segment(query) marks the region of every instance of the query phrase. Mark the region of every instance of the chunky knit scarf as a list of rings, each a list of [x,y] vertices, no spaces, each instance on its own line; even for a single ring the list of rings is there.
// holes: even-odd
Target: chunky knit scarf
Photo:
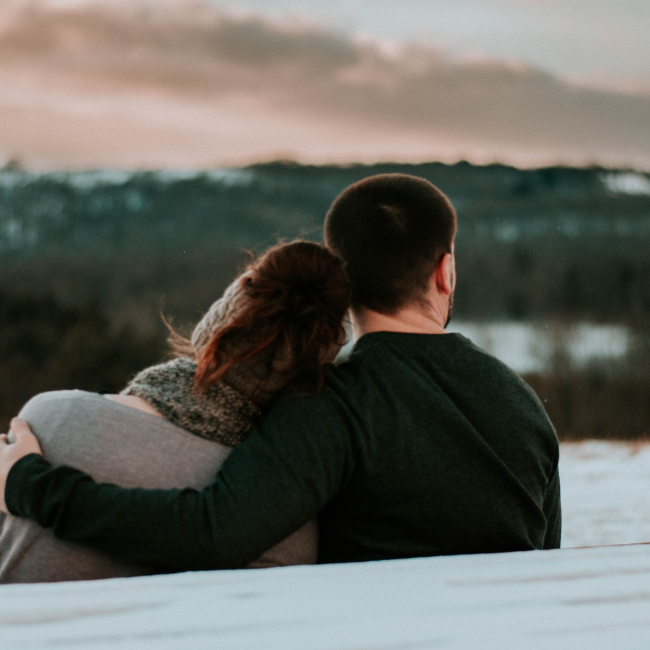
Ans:
[[[123,391],[123,395],[135,395],[142,398],[173,423],[199,436],[233,447],[244,440],[255,422],[261,415],[261,408],[294,377],[283,371],[281,360],[274,360],[272,375],[268,381],[263,381],[268,373],[268,359],[257,358],[229,369],[222,380],[204,393],[194,388],[195,360],[180,358],[148,368],[139,373]],[[209,342],[216,329],[234,318],[241,303],[241,290],[243,275],[230,285],[222,297],[214,303],[193,331],[191,340],[194,353],[197,357]],[[232,352],[236,345],[232,343],[228,352]]]

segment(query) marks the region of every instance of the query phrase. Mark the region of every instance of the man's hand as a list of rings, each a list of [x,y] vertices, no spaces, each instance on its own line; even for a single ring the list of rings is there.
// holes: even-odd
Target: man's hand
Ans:
[[[8,514],[5,498],[5,491],[8,474],[15,463],[22,458],[30,454],[37,454],[42,455],[42,451],[38,440],[31,431],[29,426],[25,421],[15,418],[11,422],[10,434],[0,434],[0,512]],[[11,443],[9,440],[10,435],[12,439]]]

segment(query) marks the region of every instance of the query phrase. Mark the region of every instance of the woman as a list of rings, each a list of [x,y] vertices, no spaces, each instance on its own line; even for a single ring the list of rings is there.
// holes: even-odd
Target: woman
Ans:
[[[343,320],[349,305],[349,284],[341,261],[319,244],[297,241],[269,249],[239,276],[200,321],[189,341],[173,335],[171,340],[176,356],[172,361],[141,371],[121,394],[105,396],[81,391],[59,391],[37,395],[22,409],[20,417],[28,422],[38,437],[46,457],[54,463],[78,466],[99,481],[130,487],[157,488],[201,488],[209,484],[233,447],[242,442],[279,392],[285,389],[308,394],[319,390],[323,383],[323,364],[333,361],[345,339]],[[89,548],[60,540],[32,522],[7,515],[0,530],[0,582],[46,582],[139,575],[156,572],[156,567],[121,564]],[[255,567],[313,563],[317,556],[317,524],[312,520],[250,564]]]

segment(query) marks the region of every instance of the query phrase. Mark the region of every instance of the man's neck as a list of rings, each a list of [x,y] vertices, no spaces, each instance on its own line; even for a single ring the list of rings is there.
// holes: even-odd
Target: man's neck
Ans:
[[[394,314],[384,314],[365,308],[352,311],[351,318],[355,340],[365,334],[384,331],[389,332],[428,334],[445,334],[444,323],[441,315],[434,310],[426,311],[417,305],[404,307]]]

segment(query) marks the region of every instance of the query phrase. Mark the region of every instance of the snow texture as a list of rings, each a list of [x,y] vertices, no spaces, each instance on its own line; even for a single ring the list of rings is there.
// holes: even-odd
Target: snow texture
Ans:
[[[650,445],[592,441],[578,444],[566,444],[562,446],[560,465],[563,515],[563,529],[562,546],[567,547],[650,542]]]
[[[631,339],[630,331],[624,326],[581,323],[571,326],[549,323],[528,323],[508,322],[498,323],[452,322],[447,329],[448,332],[457,332],[467,337],[478,346],[496,357],[520,374],[545,372],[551,368],[554,355],[558,352],[566,352],[573,365],[578,368],[584,367],[595,361],[622,359],[628,352]]]
[[[201,573],[53,585],[0,587],[0,639],[3,650],[56,648],[142,650],[226,649],[249,650],[410,650],[447,649],[590,650],[650,647],[650,617],[649,602],[650,545],[473,556],[460,556],[357,564]]]

